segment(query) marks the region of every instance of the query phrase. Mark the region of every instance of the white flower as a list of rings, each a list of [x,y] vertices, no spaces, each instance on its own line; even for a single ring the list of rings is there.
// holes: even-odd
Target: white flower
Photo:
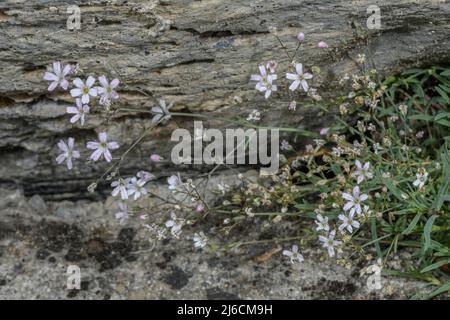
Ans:
[[[339,246],[341,243],[341,241],[334,240],[336,232],[334,230],[329,233],[328,237],[320,236],[319,237],[319,241],[322,242],[322,246],[327,249],[328,253],[329,256],[332,257],[335,255],[335,246]]]
[[[77,87],[70,91],[72,97],[77,97],[81,96],[81,100],[83,104],[88,104],[90,99],[90,96],[95,97],[97,96],[97,90],[91,87],[95,84],[95,78],[91,76],[89,76],[86,81],[86,83],[83,82],[80,78],[76,78],[73,82],[73,84]]]
[[[281,150],[284,151],[292,150],[293,149],[291,145],[290,145],[288,141],[284,140],[282,140],[280,147]]]
[[[206,246],[208,239],[204,233],[205,232],[198,232],[200,233],[195,233],[193,239],[195,248],[202,248]]]
[[[360,190],[358,186],[355,186],[353,190],[352,194],[347,193],[343,193],[342,196],[344,199],[348,201],[343,208],[345,212],[346,211],[350,210],[351,215],[355,213],[355,211],[358,215],[362,215],[362,210],[361,203],[366,200],[368,199],[368,195],[364,194],[360,194]]]
[[[220,193],[224,195],[225,195],[227,191],[228,192],[230,188],[227,184],[222,183],[217,185],[217,188]]]
[[[303,73],[303,67],[301,63],[295,65],[296,72],[295,74],[291,73],[286,73],[286,78],[293,81],[289,88],[292,91],[294,91],[301,85],[304,91],[308,93],[309,87],[309,86],[306,80],[312,79],[313,75],[309,73]]]
[[[341,230],[347,229],[348,232],[351,233],[353,232],[353,228],[357,229],[360,227],[360,223],[356,220],[354,218],[354,214],[351,213],[347,216],[343,214],[340,214],[338,217],[342,222],[340,226],[339,225],[339,230],[343,231]]]
[[[101,95],[100,102],[100,104],[107,104],[111,101],[113,100],[117,100],[119,97],[115,89],[119,84],[119,80],[118,79],[114,79],[109,83],[105,75],[98,77],[99,83],[100,81],[101,86],[98,86],[96,89],[99,95]]]
[[[147,181],[145,180],[139,180],[135,177],[133,177],[127,186],[128,188],[128,194],[129,196],[134,195],[134,200],[136,200],[142,195],[146,195],[148,191],[145,187],[144,187]]]
[[[290,258],[291,263],[300,262],[300,263],[304,261],[304,257],[298,252],[298,248],[299,249],[297,245],[293,245],[291,251],[289,250],[283,250],[282,254]]]
[[[89,113],[90,109],[88,105],[82,104],[81,99],[77,98],[75,102],[76,103],[76,107],[68,107],[66,108],[66,112],[70,114],[74,114],[75,115],[71,117],[70,122],[73,123],[77,122],[79,119],[81,125],[84,125],[85,121],[85,114]]]
[[[113,187],[112,196],[116,197],[120,192],[121,198],[123,200],[129,199],[128,198],[128,192],[127,187],[130,181],[130,179],[129,178],[125,179],[119,178],[118,180],[114,181],[111,183],[111,187]]]
[[[163,100],[159,100],[159,106],[153,107],[152,106],[151,112],[155,114],[154,115],[152,119],[152,123],[155,124],[161,121],[163,123],[169,120],[171,117],[169,110],[173,105],[173,103],[171,103],[167,106],[165,101]]]
[[[288,107],[288,110],[291,111],[295,111],[297,106],[296,101],[291,101]]]
[[[123,224],[129,217],[128,208],[126,204],[121,202],[117,204],[120,210],[120,211],[115,214],[116,219],[118,219],[120,224]]]
[[[67,166],[67,167],[70,171],[73,167],[72,160],[72,158],[76,158],[75,159],[80,157],[80,153],[77,151],[73,149],[75,141],[71,136],[68,140],[67,144],[62,140],[61,139],[57,145],[59,149],[63,151],[63,153],[59,155],[56,159],[57,163],[60,164],[66,160]]]
[[[58,85],[58,83],[63,90],[67,90],[68,88],[69,83],[65,78],[67,75],[71,73],[72,67],[71,65],[66,65],[61,71],[61,64],[58,60],[57,62],[53,62],[53,73],[49,72],[45,72],[43,79],[48,81],[52,81],[50,84],[48,88],[49,91],[53,91]]]
[[[259,65],[259,67],[260,75],[257,74],[251,75],[251,81],[257,81],[257,83],[255,87],[255,89],[261,92],[265,92],[265,97],[267,100],[270,96],[272,92],[277,91],[277,85],[273,84],[273,81],[277,79],[277,75],[275,74],[267,74],[266,67],[262,65]]]
[[[167,181],[169,185],[169,190],[175,190],[177,186],[181,183],[179,176],[175,175],[171,175],[167,180]]]
[[[318,214],[316,218],[315,223],[317,224],[316,231],[318,231],[323,230],[328,232],[330,229],[329,225],[328,224],[328,217],[326,216],[324,217],[320,214]]]
[[[179,221],[174,212],[171,212],[171,219],[168,220],[165,224],[165,226],[169,229],[170,229],[171,234],[176,238],[178,238],[182,231],[182,221]]]
[[[107,162],[112,162],[112,156],[109,150],[109,149],[114,150],[119,148],[119,147],[118,143],[113,141],[109,142],[107,140],[107,136],[106,132],[102,132],[100,133],[99,134],[99,142],[95,141],[88,141],[87,144],[87,148],[95,151],[91,154],[90,159],[94,161],[98,161],[102,154]]]
[[[427,180],[429,175],[425,168],[420,168],[418,171],[417,175],[416,173],[416,179],[413,183],[414,186],[419,188],[419,190],[423,188]]]
[[[369,171],[370,163],[368,162],[366,162],[363,166],[359,160],[356,160],[355,163],[356,167],[356,171],[354,173],[353,171],[352,177],[357,177],[357,184],[360,184],[365,178],[370,179],[374,178],[372,172]]]
[[[249,116],[245,119],[248,121],[259,121],[261,119],[261,115],[259,111],[255,109],[248,115]]]

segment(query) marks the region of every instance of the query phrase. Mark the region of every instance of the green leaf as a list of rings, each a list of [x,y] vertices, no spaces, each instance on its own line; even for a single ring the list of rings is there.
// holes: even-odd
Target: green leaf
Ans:
[[[408,235],[413,231],[417,224],[419,220],[422,215],[420,212],[416,214],[416,215],[405,230],[403,230],[402,234],[404,235]]]
[[[436,90],[441,96],[445,101],[448,104],[450,104],[450,99],[446,92],[439,87],[435,87]]]
[[[449,281],[431,293],[427,298],[430,299],[434,297],[450,290],[450,281]]]
[[[425,273],[436,269],[442,266],[450,263],[450,257],[449,259],[445,259],[437,262],[426,267],[421,270],[421,273]]]
[[[401,201],[404,201],[401,191],[393,184],[392,180],[386,179],[384,182],[385,185],[394,196]]]
[[[435,221],[438,216],[436,215],[432,215],[428,220],[425,225],[423,234],[424,236],[425,241],[423,249],[424,252],[426,252],[429,248],[431,244],[431,233],[433,225]]]

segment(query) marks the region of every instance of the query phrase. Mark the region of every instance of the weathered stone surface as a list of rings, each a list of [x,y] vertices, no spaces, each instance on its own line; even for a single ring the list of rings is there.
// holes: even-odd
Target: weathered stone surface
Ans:
[[[92,114],[84,127],[70,125],[64,109],[74,101],[68,94],[47,92],[47,84],[41,80],[46,67],[54,60],[77,64],[88,74],[105,74],[121,78],[119,106],[147,109],[160,98],[175,102],[176,111],[247,115],[254,108],[264,111],[263,123],[297,126],[315,130],[329,120],[318,116],[316,112],[299,104],[296,115],[285,111],[289,101],[296,97],[283,88],[268,101],[255,91],[249,80],[260,62],[276,58],[282,71],[288,67],[289,61],[268,28],[276,25],[280,37],[292,50],[296,47],[295,36],[301,29],[308,37],[300,59],[307,67],[319,65],[323,73],[317,77],[319,89],[324,96],[334,91],[334,82],[341,74],[358,69],[354,59],[358,53],[364,53],[383,76],[409,67],[448,62],[450,43],[450,4],[446,1],[371,1],[215,0],[201,1],[179,0],[92,1],[2,0],[0,5],[0,188],[0,298],[303,298],[402,298],[421,290],[421,284],[392,278],[386,281],[395,289],[391,296],[387,290],[371,295],[367,291],[364,278],[358,277],[359,267],[353,266],[350,271],[319,260],[315,247],[304,253],[309,258],[302,266],[292,267],[277,255],[264,264],[256,263],[251,258],[274,247],[244,247],[225,256],[194,251],[190,238],[195,229],[186,231],[183,241],[169,241],[154,249],[138,225],[119,225],[103,200],[109,191],[101,189],[94,195],[86,193],[86,186],[105,171],[105,164],[86,165],[79,163],[71,173],[55,162],[58,139],[74,136],[80,147],[104,129],[126,149],[149,125],[149,115],[144,113],[120,113],[109,124],[97,113]],[[167,142],[173,129],[179,126],[191,128],[191,121],[176,119],[167,126],[158,128],[126,159],[121,173],[134,173],[139,169],[148,169],[161,178],[181,169],[188,175],[198,175],[205,167],[174,167],[168,162],[150,164],[147,158],[154,151],[168,158],[171,146]],[[66,291],[66,271],[69,264],[78,264],[82,271],[82,291]],[[66,30],[67,7],[74,4],[81,6],[82,28],[79,32]],[[382,16],[382,30],[366,30],[367,6],[378,3]],[[246,234],[249,239],[259,238],[260,224],[250,223]],[[319,51],[312,47],[320,40],[326,41],[333,50]],[[279,224],[272,233],[277,234],[290,226]]]
[[[155,244],[149,241],[147,231],[130,218],[126,224],[119,224],[114,217],[114,207],[110,202],[79,201],[47,202],[48,211],[31,225],[23,225],[24,219],[17,219],[14,230],[5,230],[0,223],[0,299],[23,298],[46,299],[372,299],[404,299],[427,290],[425,284],[404,279],[382,276],[383,290],[370,292],[367,286],[367,276],[360,277],[359,271],[366,263],[352,265],[349,269],[337,266],[333,260],[322,260],[323,248],[314,247],[303,250],[305,263],[293,265],[278,252],[269,259],[254,259],[279,246],[275,243],[260,244],[239,247],[227,252],[207,252],[193,248],[192,237],[194,232],[207,231],[211,241],[231,242],[274,239],[293,231],[290,222],[274,223],[261,234],[263,222],[253,218],[245,225],[225,238],[206,227],[216,225],[218,217],[209,217],[197,226],[186,228],[178,240],[162,241]],[[32,214],[34,209],[28,206],[29,201],[19,192],[12,193],[16,194],[14,204],[0,209],[0,216],[5,217],[20,207],[22,213]],[[79,266],[81,273],[81,290],[67,290],[67,268],[72,265]],[[392,258],[391,268],[397,269],[412,260],[408,253]],[[152,191],[162,195],[167,191],[167,186],[152,186]],[[233,174],[220,177],[227,182],[236,178]],[[283,246],[291,245],[287,241]]]
[[[291,1],[236,1],[228,0],[190,1],[186,0],[86,1],[7,0],[0,3],[0,146],[0,183],[4,185],[21,185],[27,195],[38,194],[53,199],[86,197],[85,186],[106,168],[100,165],[88,168],[81,164],[70,174],[62,167],[55,166],[56,142],[62,137],[73,136],[82,144],[95,136],[95,132],[106,129],[125,147],[137,138],[148,124],[148,114],[124,114],[108,125],[98,114],[91,116],[86,127],[70,126],[64,110],[72,101],[69,95],[60,93],[48,94],[42,76],[46,66],[56,59],[77,64],[88,74],[108,74],[120,78],[121,106],[148,108],[160,97],[175,102],[175,108],[193,112],[219,112],[227,114],[245,114],[255,108],[266,110],[263,122],[283,125],[288,124],[315,129],[328,120],[316,116],[316,111],[300,106],[296,116],[287,113],[286,106],[292,97],[283,90],[267,102],[254,89],[248,78],[256,69],[258,63],[272,59],[279,60],[281,70],[288,65],[287,57],[268,30],[272,26],[277,27],[280,38],[293,50],[296,45],[295,36],[300,29],[307,34],[307,44],[299,59],[307,65],[319,65],[324,71],[319,81],[321,91],[327,93],[334,79],[346,71],[356,70],[354,59],[357,53],[364,52],[376,68],[384,74],[399,71],[403,68],[447,61],[450,44],[450,4],[446,1],[383,1],[378,3],[382,16],[382,30],[366,29],[367,9],[374,1]],[[131,173],[140,167],[148,167],[147,157],[152,150],[167,156],[171,147],[166,142],[174,124],[168,128],[157,129],[131,156],[122,169]],[[79,32],[66,30],[67,6],[77,4],[81,7],[82,28]],[[332,52],[313,49],[314,44],[323,39],[333,48]],[[190,127],[192,123],[179,120],[178,125]],[[167,173],[174,169],[169,165],[161,168]]]

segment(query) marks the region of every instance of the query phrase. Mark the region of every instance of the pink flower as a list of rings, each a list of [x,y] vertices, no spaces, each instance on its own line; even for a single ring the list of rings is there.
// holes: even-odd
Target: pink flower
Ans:
[[[305,34],[302,32],[300,32],[299,34],[298,32],[297,39],[299,42],[303,42],[305,38]]]
[[[94,87],[93,89],[92,87],[95,82],[95,78],[91,76],[89,76],[86,81],[86,83],[83,82],[80,78],[76,78],[73,82],[73,83],[77,88],[72,89],[70,92],[72,97],[77,97],[81,96],[81,100],[83,104],[88,104],[90,99],[90,96],[94,97],[97,96],[97,91]]]
[[[320,131],[320,135],[323,136],[327,135],[329,131],[329,128],[322,128]]]
[[[323,49],[323,48],[327,48],[328,46],[324,41],[320,41],[317,45],[317,47]]]
[[[99,95],[101,95],[100,103],[105,104],[113,100],[118,100],[119,96],[115,90],[115,88],[119,85],[119,81],[117,78],[112,80],[109,84],[107,77],[103,75],[98,78],[98,79],[100,83],[102,85],[96,88]]]
[[[72,70],[72,66],[68,64],[61,71],[61,63],[58,61],[54,62],[53,63],[53,73],[49,72],[45,72],[43,79],[48,81],[52,81],[49,86],[47,90],[52,91],[58,86],[58,83],[63,90],[67,90],[68,88],[69,82],[64,78],[69,74],[70,74]]]
[[[162,158],[161,156],[157,154],[153,154],[150,156],[150,160],[154,162],[159,162],[163,160],[163,156]]]
[[[76,158],[75,159],[80,157],[80,155],[78,151],[74,150],[74,142],[75,144],[74,138],[69,137],[67,145],[62,139],[58,144],[57,143],[58,148],[64,152],[56,158],[57,163],[60,164],[66,160],[67,164],[67,167],[70,171],[73,167],[72,160],[72,158]]]
[[[76,102],[76,107],[68,107],[66,108],[66,112],[70,114],[74,114],[70,120],[71,123],[76,123],[79,119],[82,126],[85,122],[85,114],[89,113],[90,109],[88,105],[83,105],[81,101],[81,99],[77,98],[75,102]]]
[[[204,206],[201,204],[197,204],[196,209],[195,209],[197,213],[202,213],[204,210]]]
[[[99,142],[95,141],[91,141],[87,142],[87,148],[89,149],[96,150],[91,154],[90,159],[94,161],[98,161],[102,154],[107,162],[112,162],[112,156],[109,150],[110,149],[112,150],[120,148],[117,142],[108,142],[107,140],[107,136],[106,132],[102,132],[100,133],[99,134]]]
[[[272,60],[267,63],[266,68],[269,69],[270,73],[275,73],[276,71],[276,67],[277,69],[278,63],[275,61]]]

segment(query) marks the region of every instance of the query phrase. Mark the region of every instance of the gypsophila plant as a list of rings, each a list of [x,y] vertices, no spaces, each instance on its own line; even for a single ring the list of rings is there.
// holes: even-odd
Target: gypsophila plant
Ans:
[[[297,128],[276,128],[281,131],[309,138],[307,146],[300,150],[286,138],[280,142],[282,166],[263,183],[239,175],[235,186],[220,183],[211,188],[209,181],[199,182],[178,174],[167,177],[168,196],[155,193],[152,188],[153,174],[142,169],[133,176],[121,176],[120,167],[128,153],[147,137],[154,127],[168,123],[175,117],[210,119],[209,115],[173,111],[173,104],[161,99],[149,110],[129,109],[116,105],[120,99],[119,80],[100,76],[86,75],[76,66],[53,62],[53,70],[45,73],[44,79],[50,82],[48,90],[69,90],[75,104],[67,109],[70,124],[84,126],[92,112],[102,113],[108,119],[113,112],[144,112],[152,115],[149,126],[129,148],[124,151],[120,142],[109,136],[108,128],[100,128],[97,140],[88,141],[86,147],[90,154],[82,157],[82,147],[71,137],[58,143],[61,154],[56,158],[57,163],[66,165],[69,171],[85,158],[86,165],[103,160],[110,165],[103,175],[88,187],[89,192],[94,192],[100,182],[109,182],[112,197],[117,199],[117,219],[121,224],[132,218],[137,218],[153,240],[180,238],[184,229],[197,223],[208,216],[224,216],[221,230],[226,236],[250,220],[263,218],[270,224],[288,220],[294,227],[298,222],[309,221],[308,227],[267,241],[287,244],[281,254],[294,265],[309,258],[301,253],[308,245],[322,247],[322,258],[333,259],[339,264],[346,267],[361,259],[373,264],[367,269],[383,270],[384,274],[408,276],[427,281],[436,287],[427,297],[432,297],[450,290],[448,273],[450,261],[450,150],[450,110],[450,69],[435,67],[429,69],[408,71],[401,75],[381,80],[374,66],[370,67],[364,54],[354,57],[360,72],[342,75],[337,84],[339,95],[324,99],[316,82],[321,72],[320,68],[298,58],[308,38],[303,32],[294,37],[296,50],[291,52],[286,44],[273,32],[276,39],[286,54],[288,65],[286,70],[280,71],[281,61],[261,61],[249,79],[256,91],[267,99],[274,99],[287,92],[290,102],[286,109],[290,112],[299,112],[297,105],[314,107],[323,114],[332,115],[335,119],[334,123],[313,133]],[[193,246],[199,250],[226,250],[249,243],[258,244],[257,240],[221,244],[201,230],[192,236]],[[258,125],[265,115],[255,108],[245,117],[213,118],[227,123],[250,128],[265,128]],[[391,259],[400,249],[412,254],[412,261],[402,268],[391,268]],[[333,49],[322,40],[311,47],[326,55]],[[212,203],[206,200],[206,190],[212,190],[224,201]],[[142,206],[140,200],[147,197],[155,198],[160,202],[151,206]],[[153,152],[148,159],[154,163],[167,161]],[[194,139],[203,140],[204,131],[194,132]]]

